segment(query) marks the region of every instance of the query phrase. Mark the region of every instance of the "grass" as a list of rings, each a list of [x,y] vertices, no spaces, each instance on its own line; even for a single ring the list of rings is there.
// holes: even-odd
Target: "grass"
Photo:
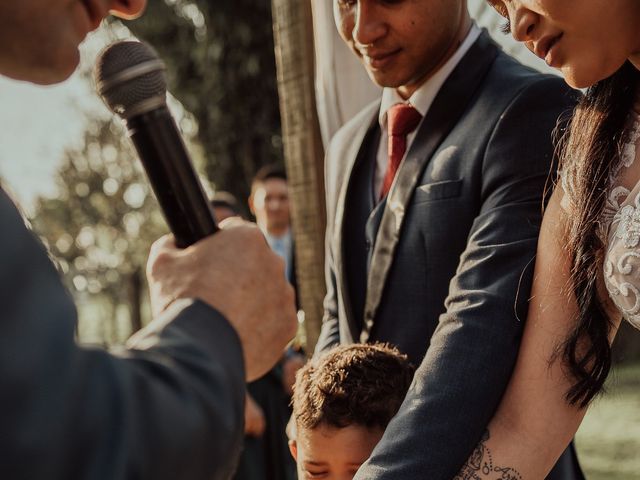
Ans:
[[[593,404],[584,420],[576,437],[576,444],[581,464],[585,472],[587,480],[640,480],[640,364],[618,366],[608,381],[607,393]]]

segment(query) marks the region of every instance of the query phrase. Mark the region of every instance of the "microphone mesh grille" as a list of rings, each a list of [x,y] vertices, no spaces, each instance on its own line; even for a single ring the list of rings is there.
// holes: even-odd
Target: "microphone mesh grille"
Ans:
[[[101,53],[96,64],[94,75],[100,94],[109,108],[116,113],[127,118],[127,112],[146,100],[159,97],[166,98],[167,82],[164,68],[157,68],[152,71],[129,78],[117,78],[133,68],[146,64],[159,61],[158,55],[152,47],[145,43],[134,41],[123,41],[112,44]]]

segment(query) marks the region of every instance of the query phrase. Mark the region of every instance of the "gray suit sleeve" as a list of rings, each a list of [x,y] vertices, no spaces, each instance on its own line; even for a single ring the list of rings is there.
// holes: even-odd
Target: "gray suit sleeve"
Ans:
[[[314,356],[320,355],[335,346],[340,344],[340,337],[336,275],[333,246],[333,240],[337,198],[341,187],[341,180],[337,172],[338,168],[338,159],[342,161],[342,153],[339,147],[341,142],[339,138],[334,137],[328,147],[325,158],[325,194],[327,213],[327,224],[325,236],[325,277],[326,293],[323,305],[324,310],[322,327],[315,349]]]
[[[0,222],[4,230],[0,242],[0,302],[2,309],[0,333],[0,423],[3,429],[0,438],[0,478],[23,479],[175,479],[227,479],[234,468],[242,437],[244,394],[244,368],[240,342],[233,328],[218,312],[198,300],[179,303],[133,339],[130,347],[119,355],[77,346],[74,340],[76,313],[72,302],[44,251],[25,226],[6,196],[0,190]]]
[[[527,87],[513,100],[498,121],[488,142],[482,167],[482,201],[446,300],[446,312],[440,318],[426,355],[416,373],[410,390],[398,414],[391,422],[369,461],[365,463],[356,476],[357,480],[410,479],[449,480],[455,476],[474,448],[499,404],[515,364],[525,318],[542,208],[541,196],[550,171],[552,153],[551,134],[561,113],[571,107],[571,100],[561,80],[547,78]]]
[[[319,355],[339,344],[340,340],[337,297],[336,276],[331,245],[331,242],[327,239],[325,251],[326,255],[325,262],[325,272],[327,292],[323,303],[324,309],[323,322],[319,338],[315,348],[315,355]],[[328,229],[327,238],[330,234]]]

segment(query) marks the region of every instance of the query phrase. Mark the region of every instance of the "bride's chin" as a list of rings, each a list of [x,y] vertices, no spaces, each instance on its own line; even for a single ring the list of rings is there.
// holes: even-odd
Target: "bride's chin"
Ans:
[[[562,74],[567,84],[575,89],[583,89],[591,87],[599,81],[608,77],[608,76],[593,74],[596,72],[585,72],[578,68],[569,64],[560,68]]]
[[[607,58],[603,60],[579,63],[567,63],[560,68],[565,81],[572,87],[578,89],[583,89],[588,88],[610,77],[623,67],[628,58],[620,56],[615,58]]]
[[[590,87],[594,84],[593,83],[587,82],[582,82],[578,80],[574,77],[565,75],[564,78],[565,81],[571,88],[576,89],[585,89]]]

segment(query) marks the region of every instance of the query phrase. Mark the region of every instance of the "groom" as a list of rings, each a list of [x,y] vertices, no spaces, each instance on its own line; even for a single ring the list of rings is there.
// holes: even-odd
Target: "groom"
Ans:
[[[465,0],[334,0],[335,17],[342,37],[363,62],[371,78],[384,89],[382,97],[362,111],[336,134],[327,152],[327,296],[325,302],[325,318],[317,354],[339,343],[379,341],[397,345],[419,367],[407,398],[370,459],[360,468],[356,480],[414,479],[451,480],[470,455],[498,405],[514,367],[525,317],[541,213],[544,187],[553,163],[552,133],[561,114],[571,110],[576,97],[559,78],[534,73],[500,51],[491,38],[472,23]],[[548,478],[570,480],[583,478],[572,448],[567,450]]]

